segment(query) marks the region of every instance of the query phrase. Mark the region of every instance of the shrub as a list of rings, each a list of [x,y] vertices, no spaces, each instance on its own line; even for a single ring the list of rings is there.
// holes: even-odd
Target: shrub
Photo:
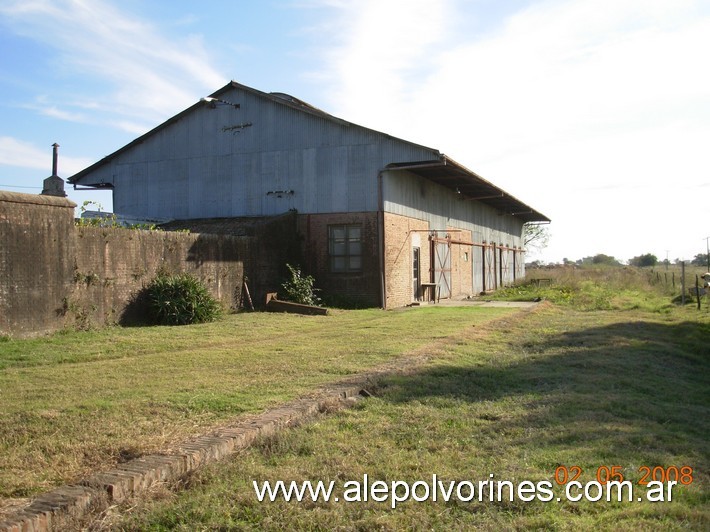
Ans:
[[[286,263],[286,265],[292,277],[281,285],[285,299],[296,303],[319,306],[321,302],[320,298],[316,294],[317,289],[314,286],[315,280],[311,275],[303,276],[299,268]]]
[[[153,322],[165,325],[181,325],[214,321],[221,313],[220,305],[210,294],[204,284],[192,275],[186,273],[171,275],[160,273],[150,284],[146,289],[149,309],[149,316]]]

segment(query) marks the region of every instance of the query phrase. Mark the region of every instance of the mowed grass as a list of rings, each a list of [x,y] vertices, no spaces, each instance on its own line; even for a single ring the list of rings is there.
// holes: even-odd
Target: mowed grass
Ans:
[[[515,314],[489,327],[477,328],[440,348],[426,368],[409,375],[384,378],[374,397],[300,428],[286,431],[227,462],[210,467],[186,480],[181,490],[162,492],[152,501],[127,509],[122,520],[105,519],[104,526],[122,530],[281,530],[285,529],[338,530],[598,529],[647,530],[710,530],[710,382],[709,363],[710,313],[689,308],[614,310],[595,310],[544,303],[533,312]],[[635,487],[634,502],[573,502],[565,500],[563,488],[554,483],[554,501],[451,502],[405,502],[392,509],[391,502],[343,502],[344,484],[351,480],[414,481],[430,482],[433,474],[445,481],[511,480],[553,481],[559,466],[582,468],[581,482],[595,481],[598,468],[618,466]],[[334,493],[341,502],[258,502],[252,483],[268,481],[336,481]],[[692,482],[674,487],[672,502],[637,502],[646,490],[639,485],[645,467],[692,467]]]
[[[0,348],[0,497],[24,498],[64,483],[77,481],[95,471],[110,468],[115,463],[172,446],[236,416],[258,412],[307,393],[322,384],[335,381],[435,343],[510,311],[497,309],[427,307],[413,311],[334,311],[330,316],[308,317],[282,314],[248,313],[228,316],[216,323],[179,327],[113,328],[86,332],[68,332],[31,340],[2,340]]]

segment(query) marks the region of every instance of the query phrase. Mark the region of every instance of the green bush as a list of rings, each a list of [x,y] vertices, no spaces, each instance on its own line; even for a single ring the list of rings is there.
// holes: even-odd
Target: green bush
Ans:
[[[302,304],[319,306],[321,302],[320,298],[316,294],[317,289],[314,286],[315,280],[311,275],[303,276],[301,272],[300,268],[291,266],[290,263],[286,265],[292,277],[282,284],[283,296],[286,300]]]
[[[146,288],[150,319],[156,323],[164,325],[182,325],[214,321],[221,313],[220,305],[210,294],[202,282],[190,274],[183,273],[174,275],[160,274]]]

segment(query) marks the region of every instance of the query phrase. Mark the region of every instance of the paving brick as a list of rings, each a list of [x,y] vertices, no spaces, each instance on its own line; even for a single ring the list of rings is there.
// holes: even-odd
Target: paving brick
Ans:
[[[251,445],[260,437],[272,435],[283,429],[318,413],[324,405],[357,397],[359,389],[356,383],[350,383],[323,389],[313,398],[299,399],[249,420],[185,442],[173,454],[156,454],[144,456],[118,465],[113,469],[95,474],[76,485],[64,486],[38,497],[27,508],[0,524],[0,532],[52,531],[52,523],[60,523],[63,518],[73,515],[79,516],[94,503],[111,501],[119,502],[144,491],[157,482],[176,480],[185,474],[195,470],[207,463],[219,460]]]

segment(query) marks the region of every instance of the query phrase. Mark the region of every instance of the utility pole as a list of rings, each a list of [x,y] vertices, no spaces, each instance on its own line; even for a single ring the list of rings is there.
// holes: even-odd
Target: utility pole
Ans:
[[[671,250],[665,250],[666,252],[666,254],[665,265],[667,271],[669,268],[669,251]]]

